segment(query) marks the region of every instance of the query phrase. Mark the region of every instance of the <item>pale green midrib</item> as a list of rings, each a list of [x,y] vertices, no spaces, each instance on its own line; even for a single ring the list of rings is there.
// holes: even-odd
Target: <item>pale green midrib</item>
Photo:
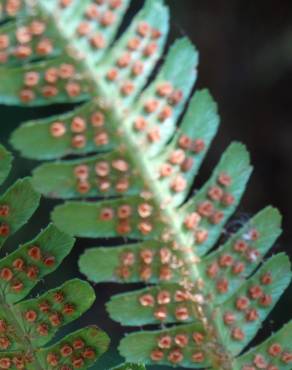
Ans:
[[[179,246],[187,246],[186,252],[183,252],[183,258],[187,261],[192,261],[195,256],[194,247],[191,242],[190,237],[183,230],[177,216],[178,210],[171,206],[167,206],[162,209],[160,205],[164,205],[167,200],[163,195],[164,191],[160,186],[159,182],[154,175],[152,164],[142,152],[136,142],[135,138],[130,130],[128,125],[124,123],[123,130],[123,135],[120,136],[121,145],[125,145],[132,160],[136,168],[140,169],[140,174],[148,188],[153,195],[152,201],[161,212],[166,219],[174,237]],[[112,97],[108,98],[105,89],[100,85],[95,68],[97,67],[92,65],[87,58],[83,58],[79,63],[84,65],[84,70],[89,72],[88,74],[93,82],[96,95],[108,100],[114,118],[113,122],[120,122],[124,121],[128,118],[116,108],[119,104],[112,103]],[[201,321],[210,338],[214,341],[213,335],[210,331],[209,325],[212,321],[212,310],[206,305],[204,306],[194,303],[194,309],[197,314],[199,307],[203,308],[205,316]],[[213,347],[208,350],[210,361],[214,370],[236,370],[231,359],[226,368],[216,366],[218,360],[218,356],[214,354]],[[63,38],[65,45],[72,46],[72,39],[67,38],[64,34],[58,18],[54,12],[48,15],[53,19],[60,34],[60,37]],[[200,272],[195,263],[192,263],[191,271],[194,282],[201,277]],[[47,10],[40,3],[39,5],[41,12],[47,14]],[[220,347],[225,349],[224,344],[215,341]],[[130,154],[135,152],[135,156]],[[224,352],[228,353],[228,349]],[[74,50],[74,42],[73,47]]]
[[[40,363],[36,355],[37,348],[34,348],[27,334],[20,324],[20,320],[22,320],[22,317],[19,318],[18,312],[12,304],[8,304],[5,299],[5,295],[1,291],[0,300],[0,311],[4,312],[4,317],[9,318],[9,322],[12,322],[13,328],[16,334],[16,338],[18,339],[21,346],[24,354],[33,354],[33,362],[29,365],[34,366],[34,370],[46,370]],[[1,351],[0,354],[1,356]]]

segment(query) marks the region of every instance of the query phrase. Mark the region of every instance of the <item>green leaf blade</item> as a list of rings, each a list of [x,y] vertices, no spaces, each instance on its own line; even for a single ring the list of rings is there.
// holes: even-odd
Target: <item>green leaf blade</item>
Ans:
[[[252,274],[262,261],[265,255],[277,239],[281,233],[281,222],[282,218],[278,210],[272,207],[267,207],[260,212],[251,219],[220,248],[203,259],[201,266],[202,270],[201,274],[207,282],[206,287],[214,297],[214,304],[218,305],[227,300],[243,284],[244,280]],[[228,279],[228,291],[219,293],[217,284],[223,279]],[[232,263],[228,266],[224,265],[224,260],[232,257]],[[258,236],[254,241],[252,238],[252,233],[256,232]],[[241,245],[243,250],[239,249]],[[213,272],[218,269],[218,272]]]
[[[47,197],[67,199],[77,198],[104,197],[113,197],[133,195],[137,195],[143,190],[144,185],[140,177],[137,176],[137,171],[131,158],[116,151],[102,155],[85,158],[81,160],[65,161],[61,161],[42,165],[35,169],[33,173],[33,184],[35,188]]]
[[[239,203],[251,174],[252,168],[250,164],[249,154],[244,145],[240,143],[232,143],[223,154],[219,163],[213,172],[211,177],[204,185],[181,209],[185,217],[194,212],[199,212],[199,206],[202,204],[210,203],[212,208],[215,208],[210,217],[204,214],[200,217],[200,221],[193,231],[187,231],[191,236],[195,230],[194,244],[196,248],[196,253],[202,256],[215,244],[221,234],[222,227],[226,223],[233,213]],[[224,191],[233,198],[232,203],[226,206],[219,201],[210,201],[208,197],[208,192],[210,188],[218,184],[218,179],[221,174],[226,174],[231,178],[231,183]],[[220,217],[219,221],[213,221],[211,217],[215,212],[220,212]],[[201,230],[207,233],[207,237],[202,240],[199,239],[198,234]]]
[[[159,283],[176,283],[180,278],[180,274],[176,267],[175,262],[179,260],[180,254],[171,250],[171,243],[165,243],[155,240],[151,240],[140,243],[128,244],[111,248],[102,248],[102,247],[87,249],[79,260],[79,267],[81,272],[87,276],[87,278],[96,283],[104,282],[127,283],[147,282],[152,284]]]
[[[197,321],[193,311],[193,303],[186,297],[184,301],[178,301],[178,294],[183,294],[187,297],[187,292],[178,284],[172,284],[162,284],[143,289],[137,290],[132,292],[120,294],[113,296],[107,304],[107,311],[112,319],[126,326],[138,326],[154,324],[169,324],[178,323],[183,324]],[[184,317],[179,315],[182,309],[184,310]],[[163,309],[163,318],[159,314],[161,309]]]
[[[50,359],[56,358],[58,363],[60,362],[65,365],[85,370],[92,366],[96,361],[108,348],[110,340],[106,333],[97,327],[91,325],[90,327],[84,328],[67,336],[56,344],[40,351],[38,355],[39,360],[44,368],[48,368],[50,364]],[[71,352],[69,356],[63,354]]]
[[[193,338],[194,334],[201,334],[204,342],[205,333],[200,324],[190,324],[157,331],[148,331],[130,334],[123,338],[120,344],[119,349],[121,355],[125,357],[127,361],[136,362],[141,361],[146,364],[155,365],[168,365],[176,367],[199,368],[211,366],[206,359],[202,345],[197,345]],[[176,335],[182,335],[187,337],[188,343],[185,347],[179,348],[175,342]],[[159,340],[164,336],[168,336],[171,340],[170,348],[164,349],[159,348]],[[159,351],[160,359],[155,361],[151,357]],[[177,361],[173,361],[175,357]],[[199,357],[201,361],[197,361]]]
[[[0,185],[4,182],[8,175],[11,169],[12,163],[12,157],[10,153],[1,145],[0,146]]]
[[[95,300],[95,294],[93,289],[87,282],[77,279],[66,281],[62,286],[61,286],[45,293],[36,299],[26,300],[20,303],[16,307],[23,319],[24,330],[31,339],[31,343],[36,346],[43,346],[52,339],[57,331],[63,326],[77,319],[90,308]],[[47,328],[47,335],[40,335],[40,327]],[[33,318],[36,316],[35,320],[30,319],[28,318]]]
[[[132,196],[132,197],[103,201],[97,203],[79,202],[67,202],[63,205],[56,207],[52,213],[52,220],[60,229],[71,235],[93,238],[104,237],[114,237],[119,236],[137,239],[150,240],[161,235],[164,225],[160,219],[156,216],[160,213],[151,202],[147,202],[152,209],[152,215],[145,221],[138,213],[138,205],[146,203],[139,197]],[[130,207],[130,218],[119,218],[119,209],[124,206]],[[107,218],[103,219],[104,211]],[[108,213],[111,216],[108,218]]]
[[[6,47],[3,47],[1,50],[5,58],[0,62],[1,68],[7,68],[21,66],[39,59],[45,60],[60,56],[64,48],[65,44],[58,31],[54,23],[51,19],[39,13],[32,16],[24,17],[16,20],[12,20],[0,26],[0,35],[4,35],[6,40]],[[37,34],[29,31],[34,29],[36,21],[43,28],[41,34]],[[44,40],[49,43],[49,49],[47,53],[42,52]]]
[[[102,102],[97,99],[96,100],[86,103],[67,113],[47,118],[27,122],[18,127],[12,134],[10,140],[14,148],[20,151],[23,156],[29,158],[43,160],[49,160],[58,158],[73,154],[77,155],[81,155],[93,152],[104,152],[114,148],[117,143],[117,135],[111,112],[109,109],[103,106]],[[73,122],[80,119],[84,122],[85,128],[81,133],[77,134],[72,130]],[[56,138],[52,133],[55,123],[61,124],[64,129],[64,133]],[[76,137],[81,135],[84,140],[84,145],[77,147],[75,143]],[[102,137],[106,138],[101,141]]]
[[[89,98],[92,92],[92,88],[91,84],[84,74],[84,70],[82,64],[67,56],[26,65],[22,67],[10,68],[0,67],[0,76],[1,80],[0,93],[0,103],[7,105],[13,105],[29,107],[50,105],[57,103],[76,103],[81,102]],[[75,70],[74,76],[70,80],[66,79],[59,80],[57,84],[53,87],[46,82],[45,77],[46,71],[50,68],[60,69],[63,64],[69,64],[74,66]],[[31,72],[36,72],[39,77],[39,83],[31,88],[27,88],[24,84],[26,75]]]
[[[261,344],[252,349],[248,352],[244,354],[237,358],[235,362],[239,369],[243,369],[245,365],[246,366],[254,366],[260,358],[262,363],[266,363],[272,366],[275,366],[282,370],[287,370],[291,369],[291,356],[292,352],[291,339],[292,323],[291,321],[277,332],[273,334],[265,341]],[[272,351],[273,345],[280,346],[280,352],[276,352]]]
[[[0,217],[1,227],[4,228],[4,227],[8,228],[7,233],[2,234],[0,237],[0,247],[4,243],[6,239],[17,231],[28,221],[39,205],[40,195],[32,187],[31,181],[28,177],[27,179],[19,180],[11,187],[7,190],[5,194],[0,198],[1,213]]]
[[[12,273],[12,279],[5,280],[1,280],[2,289],[5,294],[5,298],[7,302],[12,303],[19,301],[26,296],[29,292],[38,282],[42,277],[54,271],[71,250],[74,244],[75,239],[60,231],[54,225],[49,225],[46,229],[39,234],[35,239],[21,246],[15,251],[0,261],[0,268],[3,275],[5,270],[5,277],[8,272],[10,277]],[[38,247],[37,257],[32,254],[31,249],[33,247]]]
[[[103,64],[99,67],[100,85],[103,91],[106,91],[106,96],[115,96],[118,102],[117,108],[122,109],[131,105],[139,94],[146,83],[158,60],[162,56],[169,28],[169,13],[168,9],[163,2],[147,0],[143,8],[134,18],[128,29],[120,39],[115,43],[110,51],[103,60]],[[107,77],[108,72],[117,66],[117,62],[119,58],[128,53],[131,54],[131,64],[124,67],[118,68],[119,76],[117,81],[110,81]],[[137,30],[140,24],[147,24],[153,30],[159,31],[159,35],[158,39],[152,39],[151,31],[148,32],[146,36],[141,37],[137,34]],[[141,38],[140,47],[134,51],[129,51],[128,45],[129,41],[138,36]],[[136,75],[131,72],[135,62],[143,61],[143,72]],[[133,83],[134,90],[129,94],[124,94],[122,89],[123,85],[128,82]],[[156,45],[155,52],[146,57],[144,54],[144,49],[153,43]]]
[[[292,275],[290,262],[288,257],[285,254],[281,253],[272,257],[257,271],[255,275],[248,279],[236,293],[227,301],[221,307],[221,311],[217,321],[219,332],[224,335],[224,343],[226,343],[231,353],[235,355],[239,354],[244,348],[254,337],[264,321],[290,283]],[[235,318],[235,324],[227,325],[224,320],[225,313],[232,313]],[[271,276],[272,281],[268,283],[263,283],[263,276]],[[248,305],[246,309],[242,309],[241,300],[244,299],[244,303]],[[238,328],[243,334],[238,335]],[[256,293],[260,288],[260,293]]]
[[[165,63],[162,66],[156,78],[150,85],[141,95],[136,106],[133,113],[129,118],[126,124],[131,128],[141,147],[150,158],[160,153],[175,131],[177,121],[185,106],[195,82],[197,76],[198,52],[186,37],[176,41],[171,47],[166,57]],[[159,96],[158,90],[165,82],[171,85],[174,93],[177,92],[182,95],[178,102],[174,104],[170,103],[172,96]],[[143,118],[147,124],[147,129],[140,132],[135,128],[137,118]],[[160,139],[154,140],[148,138],[152,131],[157,131]],[[162,116],[165,109],[170,112],[165,119]],[[148,108],[147,105],[154,102],[156,106],[152,109]]]
[[[203,160],[205,157],[213,139],[217,132],[220,120],[217,106],[210,94],[206,89],[201,91],[197,91],[191,100],[187,111],[179,128],[179,133],[177,133],[169,145],[159,159],[158,171],[161,172],[162,166],[171,164],[173,172],[171,176],[160,179],[161,186],[168,192],[171,198],[171,203],[175,206],[179,206],[185,199],[189,192],[190,188]],[[176,193],[171,189],[171,182],[178,176],[182,176],[186,182],[186,186],[184,191]],[[182,148],[180,141],[186,137],[194,145],[200,143],[203,145],[202,150],[195,150]],[[184,159],[182,163],[178,164],[173,164],[172,155],[179,152],[184,155]]]

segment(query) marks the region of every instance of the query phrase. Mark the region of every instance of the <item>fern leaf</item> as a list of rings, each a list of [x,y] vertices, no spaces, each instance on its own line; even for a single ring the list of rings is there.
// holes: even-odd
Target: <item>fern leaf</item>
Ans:
[[[261,325],[281,296],[291,281],[291,266],[288,257],[284,254],[278,254],[269,259],[253,276],[246,280],[244,284],[225,302],[222,305],[222,317],[217,318],[220,326],[224,323],[226,333],[225,335],[224,330],[221,326],[219,332],[224,334],[225,342],[228,346],[230,353],[239,354],[253,338],[261,326]],[[234,324],[228,327],[227,315],[234,315]],[[264,280],[266,276],[272,276],[272,281],[269,281],[269,284],[265,284]]]
[[[165,227],[164,223],[158,220],[154,225],[150,220],[144,221],[139,214],[139,208],[145,204],[139,196],[133,196],[124,200],[123,198],[115,200],[104,201],[96,203],[82,202],[69,202],[55,208],[52,214],[52,218],[57,225],[63,230],[70,234],[74,234],[79,236],[96,238],[99,237],[105,237],[126,236],[135,239],[152,239],[160,236]],[[159,218],[159,212],[151,202],[148,202],[146,206],[150,208],[153,219],[156,217]],[[124,211],[127,216],[124,216]]]
[[[2,184],[4,182],[10,171],[12,163],[12,157],[10,153],[1,145],[0,146],[0,184]]]
[[[133,113],[130,115],[126,124],[130,129],[134,130],[133,134],[138,142],[147,152],[149,156],[154,156],[159,153],[173,134],[176,128],[176,123],[181,113],[190,94],[197,76],[196,70],[198,61],[198,53],[186,37],[175,42],[170,49],[162,66],[157,76],[150,86],[142,93],[137,104],[134,108]],[[159,94],[158,91],[165,81],[172,86],[175,86],[177,90],[182,94],[180,101],[172,106],[155,99],[155,96]],[[147,131],[140,131],[134,128],[138,117],[144,117],[148,122]],[[158,130],[158,126],[160,140],[149,140],[149,134],[154,130]]]
[[[49,291],[34,299],[23,300],[42,278],[55,271],[70,252],[75,240],[51,224],[45,229],[33,240],[22,245],[17,249],[0,260],[0,287],[1,291],[0,308],[0,369],[7,369],[47,370],[60,365],[62,369],[75,368],[85,369],[94,364],[98,357],[107,350],[109,339],[105,333],[96,327],[88,327],[69,335],[51,347],[43,348],[55,335],[61,327],[78,318],[91,307],[95,299],[95,292],[88,283],[77,279],[68,281],[58,288]],[[6,191],[0,202],[1,218],[1,244],[9,236],[20,228],[31,216],[39,204],[39,196],[33,188],[30,179],[19,180],[19,181]],[[1,146],[0,178],[4,179],[10,167],[11,155]]]
[[[233,143],[225,151],[219,163],[213,172],[211,177],[201,188],[182,208],[182,212],[185,216],[184,222],[186,222],[186,218],[195,212],[201,213],[205,216],[200,223],[200,227],[208,232],[208,239],[200,244],[198,240],[194,241],[200,245],[197,251],[198,255],[203,255],[212,247],[219,237],[222,229],[222,227],[233,213],[239,203],[244,191],[252,169],[249,162],[249,155],[244,145],[237,143]],[[225,196],[232,196],[232,204],[224,204],[224,198],[219,202],[215,200],[213,204],[216,209],[215,214],[211,208],[211,216],[207,210],[200,210],[200,208],[209,207],[210,191],[218,182],[221,174],[227,174],[232,179],[232,183],[227,188]],[[219,217],[215,221],[216,213]]]
[[[174,297],[179,295],[180,292],[185,293],[179,284],[164,283],[151,287],[139,290],[133,292],[116,295],[107,303],[107,309],[112,319],[127,326],[135,326],[156,324],[156,325],[161,323],[159,316],[161,305],[167,309],[167,316],[163,321],[164,324],[173,324],[177,322],[185,323],[188,322],[196,321],[196,317],[192,314],[192,301],[185,301],[183,304],[175,301]],[[156,297],[156,305],[154,302],[152,305],[141,308],[141,303],[148,297]],[[181,307],[188,313],[184,318],[178,319],[177,314],[176,314]],[[80,263],[82,267],[83,265],[82,259]]]
[[[180,140],[184,137],[189,137],[197,146],[196,150],[190,151],[188,157],[181,163],[174,164],[174,170],[171,176],[161,179],[161,185],[167,193],[171,196],[173,205],[180,205],[185,199],[191,187],[204,158],[217,131],[219,123],[219,117],[217,111],[217,106],[207,90],[202,90],[196,92],[190,102],[186,113],[179,128],[179,132],[177,132],[168,146],[161,154],[157,164],[157,169],[158,171],[164,166],[168,164],[169,159],[172,159],[173,151],[180,147]],[[185,173],[185,178],[187,185],[184,191],[173,195],[169,190],[171,181],[175,178],[175,176],[180,174],[181,168]],[[199,143],[205,143],[200,147]]]
[[[273,335],[263,343],[253,349],[245,354],[241,356],[237,359],[236,364],[237,368],[241,368],[245,370],[249,367],[258,366],[256,367],[263,366],[266,364],[271,367],[277,367],[282,370],[287,370],[291,368],[291,350],[290,341],[292,326],[291,320],[290,322],[283,327],[283,328]]]
[[[76,357],[65,356],[65,359],[61,360],[62,365],[72,366],[76,368],[87,369],[92,366],[97,359],[107,350],[109,340],[107,335],[102,331],[96,327],[88,327],[77,331],[67,336],[56,344],[41,350],[39,356],[40,362],[46,364],[50,358],[53,362],[52,366],[54,367],[54,361],[56,357],[59,358],[72,348],[77,347],[73,353]]]
[[[112,123],[112,115],[102,101],[97,99],[89,103],[82,105],[71,112],[58,116],[27,122],[14,131],[11,137],[11,142],[14,147],[21,151],[24,156],[31,158],[46,160],[59,158],[71,154],[85,154],[91,152],[101,152],[109,150],[116,146],[118,137]],[[86,140],[83,147],[74,148],[72,144],[73,137],[70,131],[70,128],[76,116],[86,122],[96,123],[94,127],[93,125],[87,127],[86,136]],[[57,140],[51,133],[54,126],[58,122],[63,124],[65,128],[65,134]],[[95,144],[99,141],[99,145]],[[102,141],[102,138],[107,139]]]
[[[98,283],[104,281],[111,281],[120,283],[125,282],[131,283],[144,281],[139,274],[145,265],[142,258],[143,254],[149,254],[151,261],[151,276],[146,280],[150,283],[156,283],[160,281],[159,272],[163,265],[160,260],[160,256],[166,249],[171,247],[170,242],[169,244],[153,240],[145,241],[146,242],[128,244],[112,248],[106,247],[91,248],[90,250],[86,250],[84,254],[80,258],[79,263],[81,272],[90,278],[90,280]],[[129,265],[130,273],[124,277],[119,273],[123,270],[123,260],[128,257],[133,263]],[[176,271],[172,271],[172,275],[168,281],[176,282],[179,278],[179,271],[176,275]],[[106,264],[101,262],[107,260]]]
[[[265,208],[213,252],[226,224],[235,211],[243,195],[252,170],[248,153],[244,145],[233,142],[223,154],[208,181],[187,200],[194,179],[218,129],[219,119],[216,105],[207,90],[191,94],[197,77],[198,53],[187,38],[174,42],[158,69],[158,60],[162,57],[169,27],[168,10],[163,1],[148,0],[120,38],[116,37],[118,27],[130,2],[109,0],[65,2],[40,0],[34,7],[23,10],[22,17],[35,10],[35,17],[45,14],[56,25],[50,30],[59,32],[58,42],[67,44],[56,58],[50,55],[38,62],[20,64],[16,67],[5,66],[0,72],[4,80],[0,93],[3,102],[30,105],[43,105],[59,102],[85,102],[75,110],[62,115],[25,123],[14,132],[10,141],[24,156],[43,160],[58,159],[57,162],[42,165],[34,171],[33,185],[48,197],[80,200],[69,201],[55,208],[51,219],[64,231],[75,236],[95,238],[127,237],[131,243],[113,248],[94,248],[85,252],[79,262],[80,270],[93,282],[112,281],[121,283],[142,282],[154,284],[142,289],[112,297],[107,307],[111,317],[125,325],[161,324],[163,329],[129,334],[121,341],[120,352],[128,361],[200,368],[248,370],[251,362],[259,369],[254,357],[258,350],[262,357],[265,344],[246,354],[239,355],[248,345],[287,286],[291,277],[289,261],[284,254],[275,255],[263,263],[263,258],[281,233],[279,212],[271,207]],[[289,330],[289,325],[279,334],[283,355],[275,362],[284,366],[291,364],[291,345],[282,343]],[[57,79],[52,84],[56,92],[46,97],[47,76],[50,65],[57,71]],[[95,155],[67,161],[58,160],[70,154],[82,155],[91,153]],[[38,82],[33,86],[26,86],[32,72],[37,72]],[[61,79],[64,64],[69,65],[70,77]],[[88,202],[85,198],[98,198],[98,202]],[[171,328],[164,328],[162,324],[173,324]],[[15,82],[10,84],[13,75]]]
[[[142,180],[137,179],[137,172],[130,156],[123,155],[118,152],[113,152],[96,156],[85,159],[70,161],[63,161],[52,163],[47,163],[37,168],[34,173],[33,180],[33,184],[36,189],[49,197],[65,199],[80,198],[80,193],[84,191],[84,197],[103,197],[106,189],[106,183],[104,177],[109,182],[116,185],[107,191],[107,195],[112,197],[121,195],[138,195],[144,188]],[[85,176],[90,176],[90,190],[86,185],[83,189],[83,183],[75,180],[84,172]],[[98,172],[102,175],[96,182],[96,172]],[[123,183],[128,186],[123,187]]]
[[[2,45],[1,50],[7,50],[7,52],[2,54],[1,63],[1,68],[3,65],[13,67],[21,66],[25,63],[33,62],[33,61],[45,56],[49,59],[61,55],[65,44],[56,27],[55,23],[48,19],[39,12],[38,14],[7,22],[0,26],[0,33],[2,37]],[[45,45],[50,46],[46,52],[45,50]],[[41,37],[40,36],[39,31],[43,31]],[[53,42],[49,41],[47,40],[53,40]]]
[[[146,83],[163,51],[165,45],[169,27],[168,16],[168,10],[161,0],[157,1],[146,0],[143,8],[132,21],[126,32],[115,43],[100,65],[100,71],[98,75],[101,81],[99,87],[102,91],[106,90],[110,96],[114,96],[120,101],[121,107],[127,107],[132,103]],[[143,28],[144,24],[151,25],[152,33],[149,29],[147,36],[139,43],[139,47],[134,47],[128,44],[137,38],[137,28]],[[118,78],[112,81],[109,75],[113,68],[120,67],[118,73]],[[143,61],[142,73],[136,73],[141,71],[137,66],[137,61]],[[126,86],[131,81],[131,93],[126,92]],[[141,34],[145,32],[144,28],[139,30]]]
[[[0,77],[2,82],[0,92],[0,100],[2,104],[11,105],[38,106],[49,105],[55,103],[63,103],[67,102],[76,103],[81,102],[89,98],[92,92],[92,88],[83,75],[83,71],[80,64],[68,57],[64,58],[59,57],[55,59],[31,64],[26,67],[6,68],[0,67]],[[67,77],[59,80],[58,87],[51,86],[47,81],[52,77],[46,77],[47,71],[57,71],[59,77],[62,69],[73,69],[77,77],[69,82]],[[28,81],[32,76],[36,76],[37,84],[33,90],[26,87],[32,83]],[[13,79],[13,84],[10,83]],[[67,70],[65,73],[69,73]]]
[[[9,236],[15,232],[28,221],[38,206],[39,205],[40,195],[32,188],[31,184],[31,180],[27,178],[28,179],[19,180],[3,194],[0,199],[0,214],[1,220],[2,234],[0,231],[0,246],[2,246],[5,241]],[[23,205],[20,209],[19,204]]]
[[[154,364],[158,362],[149,360],[149,355],[160,341],[160,346],[165,348],[163,350],[159,349],[155,350],[155,355],[160,358],[159,363],[172,366],[177,365],[188,368],[200,368],[209,367],[210,365],[202,350],[206,344],[205,332],[201,324],[192,324],[190,325],[184,325],[174,328],[155,331],[147,331],[134,334],[130,334],[125,337],[121,343],[119,349],[122,354],[131,361],[135,361],[138,359],[146,363]]]
[[[281,216],[276,208],[266,207],[251,219],[221,247],[204,258],[202,266],[203,279],[208,279],[208,288],[212,294],[216,295],[216,303],[219,304],[227,300],[242,284],[242,277],[246,278],[250,276],[262,262],[264,257],[269,250],[281,234]],[[218,295],[215,276],[222,278],[227,277],[229,282],[229,288],[227,292]],[[230,256],[235,260],[230,270],[227,265],[217,276],[216,271],[220,265],[224,265],[224,259],[229,259],[225,256]],[[253,240],[249,250],[244,247],[250,242],[254,229],[262,236],[258,240]]]
[[[33,311],[37,313],[37,316],[43,316],[45,319],[45,311],[48,304],[50,308],[49,310],[48,308],[50,322],[58,322],[58,318],[55,313],[63,311],[63,318],[60,322],[59,325],[53,326],[47,337],[43,337],[38,331],[38,324],[33,322],[23,322],[24,329],[32,334],[32,344],[42,346],[52,339],[59,327],[66,325],[72,321],[74,321],[91,307],[95,300],[95,295],[93,290],[86,282],[76,279],[67,282],[55,289],[49,291],[34,299],[27,300],[18,304],[15,309],[24,317],[29,312]],[[66,310],[66,306],[64,306],[64,298],[61,297],[66,297],[66,301],[69,302],[72,307],[78,307],[78,310],[74,310],[69,314],[65,314]]]

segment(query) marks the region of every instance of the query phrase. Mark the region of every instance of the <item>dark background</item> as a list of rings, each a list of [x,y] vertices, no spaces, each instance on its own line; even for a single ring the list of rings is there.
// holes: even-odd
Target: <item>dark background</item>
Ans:
[[[239,220],[253,214],[268,204],[278,207],[284,215],[284,233],[275,246],[273,252],[284,250],[291,255],[292,229],[292,199],[290,195],[292,187],[292,96],[291,92],[292,78],[292,2],[288,0],[259,1],[246,0],[168,0],[172,15],[171,40],[182,35],[187,35],[194,43],[200,51],[200,61],[198,87],[208,87],[218,103],[222,121],[221,128],[214,142],[195,185],[197,187],[205,181],[224,150],[233,139],[246,143],[250,151],[255,170],[235,219]],[[96,286],[97,300],[95,306],[77,322],[65,329],[63,333],[86,323],[96,323],[109,333],[112,338],[112,351],[108,352],[94,368],[100,370],[120,362],[115,349],[125,330],[108,319],[104,306],[111,294],[126,291],[130,287],[119,287],[115,285],[101,284]],[[21,109],[1,106],[0,112],[1,141],[6,145],[10,133],[23,121],[29,119],[62,111],[64,107],[52,107],[41,109]],[[35,291],[43,291],[48,288],[56,286],[71,277],[79,276],[77,265],[78,257],[85,247],[108,243],[109,241],[78,240],[73,252],[58,271],[41,283]],[[33,218],[31,224],[22,229],[8,244],[4,253],[16,247],[18,241],[28,240],[49,222],[49,212],[57,202],[42,199],[42,205]],[[259,334],[254,343],[278,328],[291,316],[292,306],[291,285],[290,290],[283,297]],[[9,182],[17,177],[28,175],[37,163],[16,157],[14,172],[10,177]],[[124,22],[124,26],[128,24],[133,14],[144,1],[134,0],[129,13]]]

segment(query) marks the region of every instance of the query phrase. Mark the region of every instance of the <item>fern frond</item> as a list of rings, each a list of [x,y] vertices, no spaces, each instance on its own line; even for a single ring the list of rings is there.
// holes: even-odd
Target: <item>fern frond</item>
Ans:
[[[80,259],[80,268],[92,281],[141,282],[154,284],[144,289],[113,297],[107,306],[111,317],[125,325],[162,324],[158,331],[144,331],[126,336],[120,344],[120,352],[129,361],[201,368],[244,370],[263,367],[262,361],[266,361],[266,367],[291,368],[291,344],[285,341],[291,324],[254,350],[241,355],[291,280],[290,263],[284,254],[275,255],[262,264],[264,257],[280,233],[280,214],[270,206],[250,220],[224,244],[212,252],[225,226],[239,204],[252,170],[247,150],[241,143],[233,143],[227,148],[210,178],[196,193],[187,199],[195,177],[217,131],[219,120],[216,105],[207,90],[191,94],[197,75],[198,53],[187,38],[175,42],[162,62],[158,72],[152,73],[163,53],[168,30],[168,11],[163,2],[148,0],[122,36],[112,43],[129,2],[124,0],[49,1],[39,0],[36,4],[27,6],[16,19],[31,25],[31,17],[52,24],[42,32],[57,32],[56,44],[40,62],[19,62],[9,55],[8,62],[0,71],[3,82],[0,88],[1,102],[33,106],[62,102],[83,102],[81,106],[67,114],[25,123],[14,132],[10,141],[24,156],[41,160],[58,159],[69,154],[80,155],[94,153],[93,157],[43,164],[34,171],[33,185],[47,196],[65,199],[80,198],[85,200],[67,202],[54,210],[52,218],[61,229],[73,235],[92,238],[124,236],[136,242],[114,248],[95,248],[87,251]],[[275,341],[280,349],[276,356],[268,346]],[[90,197],[107,198],[96,202],[85,201]],[[174,324],[166,329],[163,324]],[[26,60],[33,61],[31,53]],[[186,113],[178,125],[185,108]]]
[[[74,242],[73,238],[58,230],[52,223],[33,240],[23,245],[0,260],[0,369],[17,369],[48,370],[57,367],[61,370],[75,368],[86,369],[90,366],[107,350],[109,343],[108,335],[95,326],[84,328],[65,337],[50,347],[43,347],[51,341],[60,328],[78,318],[89,309],[95,300],[95,292],[87,282],[76,279],[68,281],[58,288],[50,290],[36,298],[23,300],[43,277],[55,271],[72,249]],[[19,180],[0,199],[0,224],[1,244],[8,237],[19,229],[32,215],[38,206],[40,197],[33,188],[29,179]],[[1,182],[8,174],[11,162],[11,156],[1,145],[0,174]]]

